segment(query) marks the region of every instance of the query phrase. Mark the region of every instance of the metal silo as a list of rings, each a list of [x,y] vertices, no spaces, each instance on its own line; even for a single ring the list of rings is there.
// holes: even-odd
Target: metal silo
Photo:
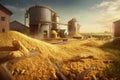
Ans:
[[[69,36],[72,36],[76,34],[77,32],[77,25],[78,27],[77,20],[74,18],[68,22],[68,30]]]
[[[120,37],[120,20],[118,20],[114,22],[114,37]]]
[[[54,13],[52,17],[53,25],[52,26],[52,30],[56,30],[57,31],[59,27],[59,24],[58,23],[60,22],[59,15],[58,17],[57,13]]]
[[[50,22],[51,20],[51,10],[49,8],[41,6],[36,6],[38,5],[34,6],[30,8],[29,9],[29,14],[30,22],[29,20],[30,24],[37,24],[41,21],[46,21]]]
[[[43,23],[47,22],[51,22],[51,10],[49,8],[41,6],[35,5],[37,6],[34,6],[28,9],[30,10],[28,10],[29,16],[29,21],[30,29],[32,32],[36,31],[39,26]]]
[[[34,33],[32,34],[38,33],[43,35],[41,36],[48,38],[49,37],[49,33],[51,29],[52,16],[53,10],[47,7],[35,5],[35,6],[29,8],[27,12],[27,17],[28,15],[29,19],[30,33]]]

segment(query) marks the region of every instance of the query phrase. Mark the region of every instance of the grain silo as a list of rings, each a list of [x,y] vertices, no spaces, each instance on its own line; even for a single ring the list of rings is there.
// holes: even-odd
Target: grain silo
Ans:
[[[59,15],[58,17],[57,13],[54,13],[52,17],[53,25],[52,26],[52,30],[54,30],[58,31],[59,27],[59,24],[58,23],[60,22]]]
[[[116,21],[114,23],[114,37],[120,37],[120,20]]]
[[[35,6],[29,8],[26,12],[26,16],[29,16],[29,23],[30,29],[30,33],[35,34],[39,34],[37,33],[41,34],[41,37],[44,38],[49,38],[50,34],[49,36],[52,24],[51,21],[52,23],[52,14],[55,12],[53,10],[47,7],[35,5]]]
[[[74,36],[77,32],[77,25],[78,27],[77,20],[74,18],[68,22],[68,30],[69,36]]]

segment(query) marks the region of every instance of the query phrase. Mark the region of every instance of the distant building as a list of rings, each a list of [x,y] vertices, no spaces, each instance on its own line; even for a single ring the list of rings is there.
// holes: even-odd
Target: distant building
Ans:
[[[0,32],[5,32],[9,30],[9,21],[10,17],[12,14],[12,12],[2,5],[0,3]]]
[[[55,23],[59,23],[60,22],[60,18],[57,13],[55,13],[52,18],[53,23],[52,26],[52,30],[54,30],[58,31],[59,30],[59,26],[61,25]]]
[[[10,30],[12,30],[17,31],[22,33],[27,34],[29,33],[29,29],[28,26],[26,26],[23,24],[17,21],[13,21],[11,22],[10,23]]]
[[[78,33],[79,33],[80,25],[78,24],[76,19],[74,18],[68,22],[68,30],[69,36],[73,36]]]
[[[118,20],[114,22],[114,37],[120,37],[120,20]]]

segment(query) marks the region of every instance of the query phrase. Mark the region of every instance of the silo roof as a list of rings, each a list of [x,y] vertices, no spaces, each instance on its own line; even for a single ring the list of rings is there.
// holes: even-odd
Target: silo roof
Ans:
[[[30,6],[29,10],[36,7],[41,8],[46,8],[50,10],[55,13],[55,11],[54,10],[50,8],[45,6],[36,5],[31,7]]]
[[[77,22],[76,18],[74,18],[70,21],[74,21]]]
[[[113,23],[120,23],[120,20],[118,20]]]
[[[73,22],[77,22],[76,18],[72,18],[68,23]]]

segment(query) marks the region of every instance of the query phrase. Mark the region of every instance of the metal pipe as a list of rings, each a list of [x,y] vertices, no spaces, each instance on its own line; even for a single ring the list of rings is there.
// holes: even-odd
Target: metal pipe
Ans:
[[[62,25],[68,25],[70,24],[60,23],[59,23],[51,21],[39,21],[42,23],[54,23]]]

